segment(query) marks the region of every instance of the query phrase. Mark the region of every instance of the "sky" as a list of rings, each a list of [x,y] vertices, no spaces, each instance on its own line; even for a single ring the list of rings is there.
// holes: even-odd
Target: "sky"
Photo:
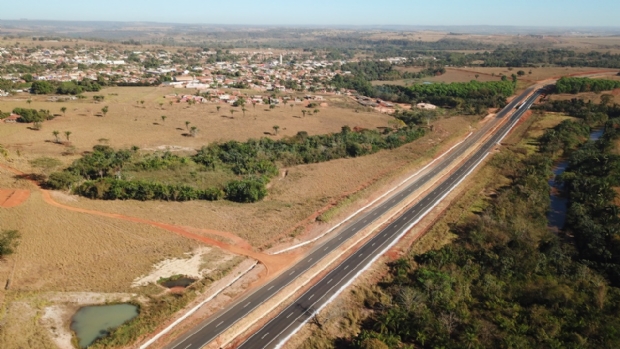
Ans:
[[[141,21],[175,23],[257,25],[468,25],[550,26],[573,27],[593,26],[610,27],[619,27],[620,0],[285,0],[185,0],[181,1],[161,0],[105,0],[101,1],[81,0],[0,0],[0,19],[108,21]]]

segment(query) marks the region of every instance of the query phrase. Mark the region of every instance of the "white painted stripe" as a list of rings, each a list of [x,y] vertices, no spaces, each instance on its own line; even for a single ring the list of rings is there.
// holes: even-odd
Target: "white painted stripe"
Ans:
[[[463,140],[457,143],[439,156],[430,162],[421,169],[415,173],[405,179],[394,187],[389,190],[368,204],[356,211],[352,214],[336,225],[324,233],[312,239],[296,245],[271,253],[275,255],[283,253],[306,245],[316,241],[335,230],[343,224],[347,222],[359,213],[371,206],[385,197],[425,170],[438,160],[442,158],[449,153],[455,148],[461,144],[471,136],[474,132],[470,132]]]

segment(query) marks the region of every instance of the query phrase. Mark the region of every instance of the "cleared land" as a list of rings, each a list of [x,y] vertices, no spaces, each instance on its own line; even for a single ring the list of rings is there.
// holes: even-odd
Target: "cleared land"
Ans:
[[[0,207],[7,208],[15,207],[20,205],[28,199],[31,193],[27,190],[19,189],[0,189]]]

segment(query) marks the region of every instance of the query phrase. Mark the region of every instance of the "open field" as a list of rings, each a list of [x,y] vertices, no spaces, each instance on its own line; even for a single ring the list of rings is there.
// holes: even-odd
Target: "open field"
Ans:
[[[415,163],[431,156],[435,148],[441,141],[458,134],[466,133],[471,120],[461,117],[455,117],[436,122],[435,131],[412,143],[391,151],[381,151],[375,154],[358,158],[342,159],[323,163],[289,167],[287,177],[275,178],[272,182],[269,194],[265,200],[254,204],[238,204],[226,201],[210,202],[203,201],[183,202],[171,202],[101,201],[85,199],[81,197],[68,199],[57,198],[59,202],[71,206],[139,217],[176,225],[206,228],[215,230],[233,232],[257,247],[268,247],[275,243],[281,234],[295,224],[344,194],[353,192],[365,184],[384,177],[390,172],[406,164]],[[16,165],[27,167],[23,160],[15,160]]]
[[[294,106],[280,106],[272,110],[263,105],[247,106],[245,116],[240,108],[235,108],[225,104],[199,104],[191,106],[176,103],[171,106],[163,96],[174,92],[172,88],[150,87],[106,88],[96,94],[105,95],[105,102],[97,104],[92,102],[92,93],[88,93],[88,100],[63,102],[46,102],[47,97],[24,95],[0,98],[0,111],[10,111],[17,107],[49,110],[53,113],[61,114],[60,108],[64,106],[68,109],[66,115],[44,123],[41,131],[27,129],[32,125],[0,123],[0,139],[10,149],[33,155],[58,156],[67,150],[65,146],[53,142],[52,131],[57,130],[65,141],[64,131],[71,131],[70,142],[77,152],[89,150],[101,139],[107,139],[110,146],[117,148],[135,145],[143,149],[152,150],[163,149],[167,146],[177,146],[181,149],[194,150],[215,141],[239,140],[244,141],[250,138],[270,137],[277,138],[295,135],[298,131],[306,131],[309,135],[339,132],[342,126],[369,128],[385,127],[391,117],[381,113],[361,111],[357,112],[352,108],[342,108],[331,105],[342,103],[346,97],[326,97],[328,106],[318,107],[319,113],[303,117],[301,103]],[[183,136],[188,132],[185,121],[199,129],[196,137]],[[106,116],[96,116],[105,105],[110,109]],[[194,89],[182,89],[175,92],[191,94],[195,93]],[[280,127],[277,136],[273,135],[275,124]],[[166,120],[162,121],[161,115],[167,116]],[[136,103],[145,100],[144,105]],[[25,101],[32,99],[31,105]],[[222,107],[218,113],[216,106]],[[236,111],[232,116],[230,110]],[[164,103],[162,108],[158,103]]]
[[[521,80],[538,81],[556,77],[565,76],[573,74],[586,73],[588,72],[605,70],[606,71],[616,69],[609,69],[585,67],[586,68],[558,67],[525,68],[513,68],[475,67],[465,67],[461,68],[453,68],[462,71],[472,72],[476,74],[491,76],[494,74],[497,76],[504,73],[509,79],[512,74],[516,74],[519,70],[523,70],[527,75],[518,78]]]
[[[600,104],[601,96],[605,94],[610,94],[614,96],[612,103],[620,103],[620,89],[616,89],[612,91],[605,91],[601,93],[596,93],[592,92],[575,94],[554,94],[549,96],[549,100],[570,100],[575,98],[582,99],[586,101],[590,100],[594,103]]]
[[[9,262],[0,264],[0,277],[3,282],[10,278],[15,263],[15,270],[11,282],[11,291],[87,291],[108,292],[129,291],[132,281],[137,277],[150,272],[153,265],[167,258],[180,257],[197,246],[196,242],[178,236],[149,226],[82,214],[50,206],[43,201],[39,191],[33,191],[29,200],[20,206],[9,209],[0,209],[0,219],[3,229],[15,229],[20,231],[22,237],[14,258],[10,257]],[[4,184],[10,180],[4,173],[0,180]]]
[[[381,85],[385,84],[390,85],[400,85],[404,86],[424,82],[444,83],[461,82],[469,82],[473,80],[477,80],[481,82],[496,81],[502,80],[500,75],[493,76],[489,74],[478,73],[459,69],[447,68],[446,73],[438,76],[432,76],[419,79],[408,79],[388,81],[372,81],[372,85]],[[403,68],[397,70],[416,72],[420,70],[419,68]]]

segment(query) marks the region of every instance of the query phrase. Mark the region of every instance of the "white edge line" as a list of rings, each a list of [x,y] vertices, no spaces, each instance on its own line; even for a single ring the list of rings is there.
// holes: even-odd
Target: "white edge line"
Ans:
[[[429,167],[434,163],[445,156],[471,136],[474,132],[470,132],[464,139],[457,143],[438,157],[434,159],[426,165],[421,169],[404,180],[365,206],[356,211],[352,214],[336,225],[334,226],[324,233],[312,239],[290,247],[272,253],[270,254],[275,255],[290,251],[314,242],[318,240],[336,229],[353,218],[359,213],[365,210],[387,196],[388,195],[425,170]]]
[[[480,164],[491,153],[488,150],[485,155],[447,192],[429,208],[416,220],[403,229],[397,237],[379,253],[374,256],[367,264],[365,267],[360,270],[348,281],[339,288],[332,296],[301,323],[288,335],[276,345],[275,349],[279,349],[308,322],[324,308],[332,302],[382,255],[400,240],[409,230],[421,220],[433,209],[448,195],[466,179]],[[500,142],[512,129],[516,125],[516,121],[520,119],[520,117],[515,120],[515,121],[500,138]],[[317,302],[321,300],[318,298]],[[523,103],[527,103],[527,100]]]
[[[140,346],[139,349],[144,349],[151,345],[155,342],[165,334],[169,332],[176,326],[199,309],[201,307],[221,293],[222,291],[230,286],[237,281],[243,276],[253,269],[259,262],[254,262],[249,268],[242,272],[236,277],[227,284],[219,289],[209,297],[190,310],[185,314],[171,324],[152,338]]]
[[[278,343],[275,347],[277,349],[281,348],[289,339],[299,331],[299,329],[307,323],[325,307],[331,303],[336,298],[349,286],[364,272],[379,258],[394,245],[415,225],[421,220],[444,199],[470,175],[490,153],[488,151],[457,183],[429,208],[413,222],[406,227],[402,229],[401,233],[393,239],[391,243],[384,248],[381,252],[376,254],[366,265],[365,267],[361,269],[348,281],[339,288],[331,297],[300,324],[288,335]]]

